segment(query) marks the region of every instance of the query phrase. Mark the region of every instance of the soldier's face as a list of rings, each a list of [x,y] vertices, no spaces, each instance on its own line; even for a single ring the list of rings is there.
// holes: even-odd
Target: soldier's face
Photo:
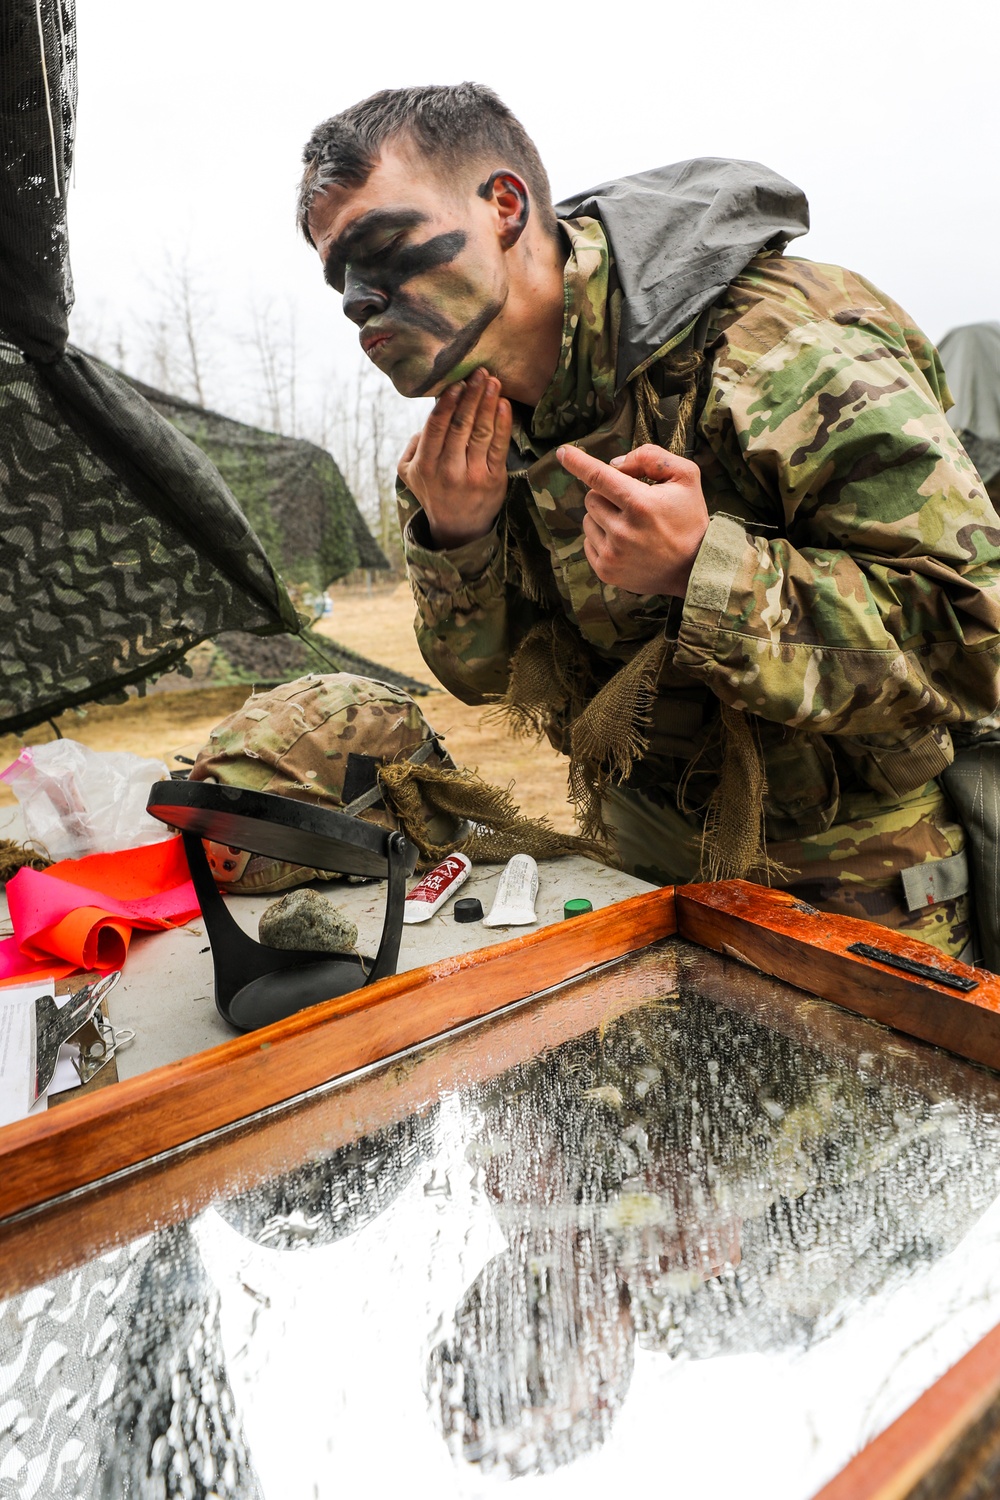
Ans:
[[[507,275],[494,212],[475,189],[445,184],[417,155],[389,145],[361,188],[331,187],[318,194],[309,215],[310,232],[323,263],[326,281],[343,295],[343,313],[359,327],[362,349],[404,397],[434,395],[481,364],[490,368],[497,341],[495,325],[507,298]]]

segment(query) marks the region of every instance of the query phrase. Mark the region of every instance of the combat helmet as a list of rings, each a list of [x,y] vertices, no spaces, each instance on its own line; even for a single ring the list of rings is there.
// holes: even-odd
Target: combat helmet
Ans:
[[[200,750],[190,774],[192,780],[209,780],[246,789],[277,794],[351,813],[388,829],[398,829],[400,821],[383,796],[378,777],[384,767],[409,762],[440,770],[456,769],[416,704],[407,694],[383,682],[346,673],[312,674],[263,692],[254,692],[244,705],[212,730],[207,744]],[[217,884],[236,893],[274,893],[313,880],[340,877],[206,841],[206,852]],[[453,845],[465,827],[463,820],[432,807],[415,787],[427,846]]]

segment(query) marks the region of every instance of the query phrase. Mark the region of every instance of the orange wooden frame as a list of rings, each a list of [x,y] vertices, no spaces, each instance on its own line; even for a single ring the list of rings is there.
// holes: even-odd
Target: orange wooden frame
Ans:
[[[940,1046],[965,1058],[1000,1070],[1000,978],[989,971],[974,969],[913,938],[855,918],[819,912],[785,892],[773,891],[741,881],[676,887],[677,928],[681,936],[921,1040]],[[859,941],[940,971],[942,975],[975,980],[975,988],[966,993],[847,951]]]
[[[4,1219],[148,1160],[366,1066],[430,1040],[676,932],[673,891],[669,887],[508,942],[388,978],[175,1063],[168,1064],[47,1112],[0,1128],[0,1246]]]
[[[1000,1326],[993,1329],[820,1490],[813,1500],[907,1500],[919,1483],[933,1480],[935,1472],[1000,1395]]]
[[[363,1067],[439,1036],[676,932],[681,936],[970,1060],[1000,1068],[1000,978],[968,967],[908,937],[856,919],[820,913],[782,892],[735,881],[658,890],[500,945],[398,975],[182,1060],[0,1129],[0,1240],[5,1219],[198,1139]],[[968,996],[846,951],[860,939],[904,958],[933,964],[943,975],[973,976],[977,986]]]
[[[0,1228],[0,1300],[80,1265],[98,1253],[188,1217],[218,1198],[241,1192],[422,1111],[443,1093],[471,1082],[483,1082],[649,1002],[650,974],[640,966],[636,972],[618,976],[610,1015],[603,969],[565,984],[533,1004],[513,1007],[450,1036],[446,1045],[429,1046],[294,1101],[292,1105],[167,1154],[165,1158],[7,1220]],[[655,964],[656,982],[666,979],[663,963]]]

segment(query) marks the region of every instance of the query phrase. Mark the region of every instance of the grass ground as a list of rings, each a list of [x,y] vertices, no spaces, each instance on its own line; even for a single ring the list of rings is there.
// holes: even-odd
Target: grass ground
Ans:
[[[449,694],[438,691],[419,701],[431,725],[445,736],[447,746],[456,762],[477,768],[486,779],[503,786],[515,781],[515,794],[526,815],[547,815],[554,826],[568,832],[575,826],[566,795],[566,762],[545,743],[536,745],[515,740],[494,724],[482,725],[483,710],[463,704]],[[101,751],[121,750],[162,759],[172,768],[172,756],[178,749],[190,753],[205,741],[211,728],[246,701],[247,689],[238,687],[160,694],[114,706],[89,708],[82,717],[71,710],[57,720],[61,733]],[[429,683],[433,681],[418,651],[412,628],[413,606],[406,582],[390,589],[333,589],[334,610],[316,629],[368,657]],[[52,729],[44,724],[20,737],[0,737],[0,771],[15,759],[24,743],[42,743],[52,738]],[[13,802],[13,793],[0,781],[0,804]]]

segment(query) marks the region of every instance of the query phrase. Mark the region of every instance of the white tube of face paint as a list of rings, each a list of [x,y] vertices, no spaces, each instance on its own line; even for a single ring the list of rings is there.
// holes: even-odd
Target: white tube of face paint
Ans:
[[[538,886],[538,873],[536,861],[530,855],[520,854],[514,856],[507,864],[501,876],[489,914],[483,921],[483,926],[496,927],[532,924],[536,922],[535,903]]]
[[[425,875],[409,894],[404,902],[403,921],[407,925],[428,921],[456,892],[468,877],[471,867],[471,860],[463,854],[457,853],[449,856]]]

